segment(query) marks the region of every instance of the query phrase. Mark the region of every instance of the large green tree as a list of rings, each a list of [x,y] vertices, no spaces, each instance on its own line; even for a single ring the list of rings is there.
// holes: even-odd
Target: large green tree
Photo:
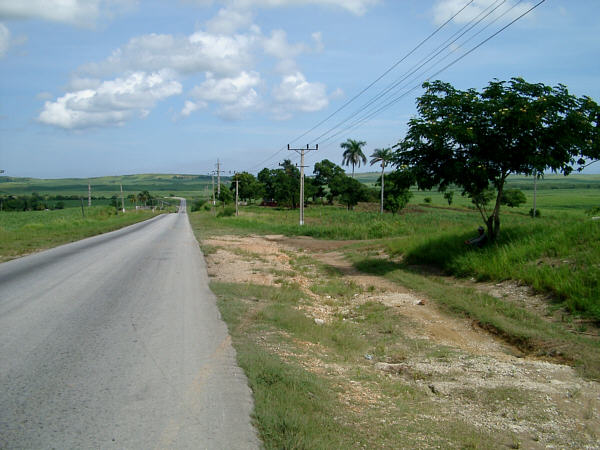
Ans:
[[[345,175],[344,169],[327,159],[325,159],[320,162],[315,163],[313,171],[314,177],[314,183],[317,187],[317,191],[315,195],[321,198],[326,197],[329,203],[333,203],[333,196],[329,188],[332,179],[338,175]]]
[[[362,149],[366,144],[366,142],[349,139],[347,141],[340,144],[340,147],[344,149],[343,156],[342,164],[347,166],[352,165],[352,176],[354,179],[354,170],[356,164],[360,168],[361,162],[366,165],[367,159],[362,150]]]
[[[418,116],[411,119],[405,139],[396,145],[395,164],[399,167],[406,166],[410,168],[420,189],[437,188],[443,192],[451,183],[461,188],[463,193],[471,197],[480,212],[490,239],[495,239],[500,229],[500,206],[505,183],[510,174],[530,175],[550,170],[566,174],[584,167],[587,159],[598,159],[600,155],[599,123],[600,111],[598,104],[588,97],[572,96],[564,85],[552,86],[529,83],[520,78],[513,78],[508,82],[494,80],[480,92],[474,89],[461,91],[446,83],[439,81],[424,83],[425,92],[417,101]],[[490,189],[494,191],[493,210],[487,211],[485,203],[485,192]]]
[[[233,193],[235,193],[236,185],[236,177],[238,181],[238,196],[243,201],[250,201],[254,199],[259,198],[264,194],[264,186],[259,182],[255,176],[247,172],[242,172],[235,175],[232,180],[230,188]]]
[[[358,202],[367,200],[368,196],[367,187],[359,181],[344,174],[338,174],[333,177],[330,183],[330,188],[332,193],[339,197],[340,202],[346,205],[348,210],[351,210]]]
[[[268,198],[275,201],[282,206],[288,206],[295,209],[299,204],[300,170],[287,158],[281,165],[280,169],[264,169],[259,172],[258,179],[264,186],[265,194]]]
[[[381,167],[381,177],[380,181],[381,187],[380,208],[380,212],[383,213],[384,207],[384,175],[385,167],[392,161],[393,157],[393,152],[389,147],[384,149],[375,149],[371,155],[371,159],[370,164],[372,165],[380,163]]]

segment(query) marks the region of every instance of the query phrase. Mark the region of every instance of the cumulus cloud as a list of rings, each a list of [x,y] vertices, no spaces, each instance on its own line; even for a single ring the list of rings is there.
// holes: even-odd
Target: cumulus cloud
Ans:
[[[326,92],[326,87],[323,83],[315,82],[308,82],[305,77],[300,71],[283,77],[281,83],[273,89],[273,98],[275,103],[274,112],[277,119],[286,119],[290,117],[292,112],[298,111],[307,112],[313,112],[323,109],[329,105],[329,99]]]
[[[252,48],[256,39],[255,34],[237,34],[232,36],[213,34],[203,31],[198,31],[189,36],[177,37],[166,34],[154,34],[144,35],[132,38],[127,44],[113,52],[104,62],[87,64],[81,68],[81,72],[100,75],[131,70],[154,71],[168,68],[182,74],[189,74],[207,71],[213,73],[226,76],[238,73],[250,64],[252,60]]]
[[[11,34],[7,27],[4,24],[0,23],[0,58],[4,57],[8,50],[10,46],[11,38]]]
[[[188,115],[192,111],[208,104],[209,101],[220,105],[217,113],[222,117],[228,119],[238,119],[242,117],[244,113],[250,110],[257,109],[260,105],[260,98],[255,88],[257,88],[262,82],[260,75],[256,72],[250,72],[242,71],[238,76],[218,79],[208,72],[206,79],[201,85],[197,86],[192,90],[191,95],[196,101],[194,104],[195,108],[192,109],[192,105],[186,103],[181,113],[183,115]]]
[[[433,18],[435,23],[439,25],[443,23],[463,8],[465,4],[464,0],[438,0],[433,7]],[[494,0],[476,0],[468,6],[454,20],[455,23],[462,24],[467,23],[474,19],[496,1]],[[532,2],[523,2],[517,5],[510,1],[499,6],[494,13],[487,18],[492,19],[504,13],[513,6],[516,7],[506,14],[505,18],[513,19],[519,16],[532,7]]]
[[[129,7],[134,3],[134,0],[0,0],[0,18],[17,19],[25,19],[34,18],[77,25],[88,25],[93,24],[101,15],[109,15],[116,10]]]
[[[182,90],[181,84],[173,79],[173,74],[165,71],[148,74],[144,72],[131,73],[128,77],[105,81],[94,89],[85,89],[67,93],[53,102],[49,101],[45,102],[44,108],[37,119],[43,123],[67,129],[77,129],[100,126],[115,125],[120,125],[136,116],[145,117],[156,102],[170,96],[180,94]]]

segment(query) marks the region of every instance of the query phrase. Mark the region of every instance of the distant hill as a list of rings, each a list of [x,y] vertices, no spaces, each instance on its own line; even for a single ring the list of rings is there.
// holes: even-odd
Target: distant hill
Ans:
[[[44,179],[0,176],[0,194],[11,194],[16,195],[29,194],[33,192],[58,195],[87,195],[89,182],[94,196],[110,196],[120,191],[121,183],[125,192],[138,192],[144,190],[157,194],[166,195],[180,193],[193,193],[197,194],[205,191],[206,187],[212,184],[211,177],[206,175],[176,174],[136,174],[131,175],[84,178]],[[230,183],[230,177],[221,177],[221,183]]]

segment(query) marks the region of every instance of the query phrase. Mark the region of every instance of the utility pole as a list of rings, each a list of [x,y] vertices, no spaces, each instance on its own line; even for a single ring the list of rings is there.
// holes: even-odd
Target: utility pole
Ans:
[[[122,184],[120,184],[120,188],[122,204],[122,212],[125,213],[124,200]]]
[[[88,207],[91,207],[91,185],[92,184],[88,183]]]
[[[236,216],[240,215],[239,214],[238,204],[239,190],[239,184],[238,175],[236,171],[235,175],[236,191],[235,205],[236,211]]]
[[[217,165],[217,197],[221,196],[220,195],[220,171],[220,162],[218,158],[217,162],[216,167]]]
[[[215,196],[214,175],[214,173],[215,172],[211,173],[212,177],[212,203],[214,207],[216,205]]]
[[[318,150],[318,143],[315,148],[309,148],[309,145],[307,144],[306,148],[290,148],[290,145],[288,144],[288,151],[294,151],[300,154],[301,157],[300,168],[300,219],[299,223],[302,227],[304,224],[304,164],[304,155],[306,151],[314,151]]]

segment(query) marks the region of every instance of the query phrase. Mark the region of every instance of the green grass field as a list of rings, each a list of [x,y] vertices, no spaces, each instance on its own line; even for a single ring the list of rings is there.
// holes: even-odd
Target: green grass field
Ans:
[[[106,232],[115,230],[152,217],[157,214],[150,211],[131,211],[124,214],[116,214],[114,208],[102,206],[85,207],[85,217],[82,217],[81,209],[75,208],[70,208],[62,210],[46,211],[4,212],[0,213],[0,263],[20,256]]]
[[[51,195],[78,195],[86,199],[88,194],[88,182],[91,186],[93,195],[98,197],[103,196],[109,198],[113,195],[120,195],[120,185],[122,185],[125,195],[135,194],[146,189],[156,196],[168,196],[172,193],[176,196],[189,196],[204,195],[206,188],[211,185],[211,177],[203,175],[148,174],[130,175],[101,177],[86,179],[40,179],[28,178],[0,177],[0,195],[17,195],[30,194],[34,192]],[[222,183],[229,182],[227,177],[222,177]]]

